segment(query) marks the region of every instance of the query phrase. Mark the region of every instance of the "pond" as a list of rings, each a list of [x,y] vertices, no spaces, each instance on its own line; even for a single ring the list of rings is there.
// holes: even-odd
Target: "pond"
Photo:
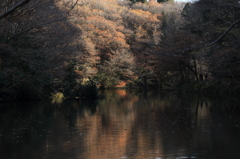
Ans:
[[[67,100],[60,104],[52,104],[49,102],[31,102],[9,103],[0,103],[0,153],[1,159],[110,159],[119,159],[123,158],[132,159],[188,159],[192,158],[199,159],[233,159],[240,158],[240,100],[234,97],[224,98],[210,98],[193,95],[167,94],[162,94],[155,91],[125,90],[113,90],[102,92],[106,98],[97,101],[85,100]]]

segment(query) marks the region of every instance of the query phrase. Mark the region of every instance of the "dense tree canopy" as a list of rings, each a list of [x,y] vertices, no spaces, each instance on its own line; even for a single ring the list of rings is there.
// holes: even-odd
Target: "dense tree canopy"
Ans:
[[[103,1],[91,0],[25,0],[19,1],[2,0],[0,5],[0,94],[2,99],[39,98],[52,92],[62,92],[70,96],[80,96],[86,83],[103,88],[113,88],[127,86],[175,86],[192,85],[194,89],[199,87],[198,83],[204,80],[217,81],[228,87],[233,86],[238,90],[240,83],[239,46],[240,36],[239,23],[240,5],[238,0],[201,0],[187,4],[162,1],[129,1],[107,0]],[[208,81],[209,87],[215,87],[213,81],[211,86]]]
[[[239,89],[239,67],[238,63],[239,45],[239,23],[240,5],[238,1],[234,0],[216,0],[210,1],[204,0],[200,0],[191,4],[190,3],[186,4],[182,12],[182,16],[184,21],[181,25],[180,30],[174,29],[176,32],[174,34],[166,34],[164,42],[171,43],[173,42],[173,46],[177,47],[169,60],[175,60],[179,67],[175,67],[176,71],[175,74],[180,74],[176,77],[182,77],[177,80],[182,83],[192,81],[196,79],[201,81],[203,76],[214,81],[219,81],[217,82],[212,82],[214,89],[220,89],[218,87],[229,89],[231,85],[238,89]],[[180,45],[177,44],[181,41]]]

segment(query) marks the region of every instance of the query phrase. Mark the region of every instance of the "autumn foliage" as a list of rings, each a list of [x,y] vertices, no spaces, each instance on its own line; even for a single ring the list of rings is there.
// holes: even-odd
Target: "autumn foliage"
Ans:
[[[137,3],[133,4],[127,1],[109,0],[104,1],[90,0],[60,0],[42,1],[38,0],[32,1],[30,0],[13,10],[12,13],[5,16],[1,19],[0,32],[2,38],[0,40],[0,93],[12,99],[25,98],[31,97],[27,94],[32,91],[33,98],[39,98],[49,92],[60,92],[74,96],[78,93],[83,79],[88,79],[100,87],[105,88],[125,87],[131,83],[142,82],[141,80],[143,72],[147,72],[154,67],[152,61],[153,56],[149,56],[146,52],[150,53],[156,50],[149,45],[155,45],[159,43],[161,32],[161,13],[158,9],[162,7],[156,3],[152,2],[148,4]],[[8,12],[18,2],[5,0],[0,4],[1,12]]]
[[[235,0],[215,0],[210,2],[206,0],[200,0],[193,3],[176,3],[172,1],[161,3],[153,1],[143,1],[134,3],[130,1],[108,0],[101,1],[97,0],[23,0],[21,5],[14,0],[2,0],[0,5],[0,94],[3,99],[40,98],[54,92],[61,92],[67,97],[82,96],[82,92],[90,89],[97,90],[94,86],[101,88],[118,88],[135,86],[146,87],[180,87],[186,84],[192,85],[194,89],[199,87],[199,82],[203,82],[203,76],[221,82],[231,78],[231,85],[239,85],[240,74],[238,62],[239,56],[239,2]],[[91,92],[85,94],[91,94],[95,97],[97,93]]]
[[[114,0],[99,1],[93,0],[86,1],[80,0],[74,9],[70,13],[70,20],[72,24],[78,27],[82,34],[79,38],[81,39],[80,43],[82,50],[76,53],[77,57],[75,68],[83,72],[84,77],[92,79],[100,86],[104,88],[112,88],[121,86],[124,83],[128,84],[136,80],[136,76],[142,75],[143,70],[147,71],[148,60],[149,56],[144,54],[147,51],[151,52],[151,51],[155,50],[146,45],[158,44],[161,36],[161,16],[160,11],[156,12],[156,7],[162,7],[156,3],[155,7],[152,1],[150,5],[139,3],[134,4],[131,9],[130,4],[125,1],[121,2]]]

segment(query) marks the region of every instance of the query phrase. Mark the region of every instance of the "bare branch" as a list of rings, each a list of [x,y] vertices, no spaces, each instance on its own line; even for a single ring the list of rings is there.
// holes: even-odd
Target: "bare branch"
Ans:
[[[72,6],[68,12],[68,14],[72,11],[77,4],[78,2],[78,0],[76,0],[76,1],[73,6]]]
[[[0,15],[0,19],[4,18],[5,17],[13,12],[18,8],[28,3],[30,0],[24,0],[20,1],[20,2],[16,4],[5,12],[1,14]]]
[[[202,46],[187,48],[179,50],[175,50],[174,52],[176,52],[181,53],[173,56],[181,56],[185,53],[188,53],[192,51],[192,50],[201,49],[208,47],[216,43],[220,40],[226,35],[227,35],[230,30],[239,22],[240,22],[240,19],[238,19],[230,25],[226,31],[215,40],[214,41],[209,43]],[[153,46],[160,46],[158,45],[150,45]]]
[[[208,44],[207,44],[204,46],[202,47],[207,47],[212,45],[219,41],[220,40],[233,28],[240,20],[240,19],[237,19],[236,21],[231,24],[231,26],[229,26],[229,28],[218,38],[214,41]]]

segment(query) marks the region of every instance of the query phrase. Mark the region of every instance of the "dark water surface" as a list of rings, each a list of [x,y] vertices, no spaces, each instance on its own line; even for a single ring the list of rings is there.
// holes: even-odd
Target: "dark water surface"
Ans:
[[[240,158],[240,101],[236,98],[206,98],[195,96],[163,95],[151,91],[145,92],[120,90],[104,92],[106,98],[99,101],[79,101],[75,100],[67,101],[61,104],[54,104],[42,102],[0,103],[0,158],[3,159],[108,159],[119,159],[123,158],[132,159],[179,159],[183,158],[210,159],[236,159]]]

